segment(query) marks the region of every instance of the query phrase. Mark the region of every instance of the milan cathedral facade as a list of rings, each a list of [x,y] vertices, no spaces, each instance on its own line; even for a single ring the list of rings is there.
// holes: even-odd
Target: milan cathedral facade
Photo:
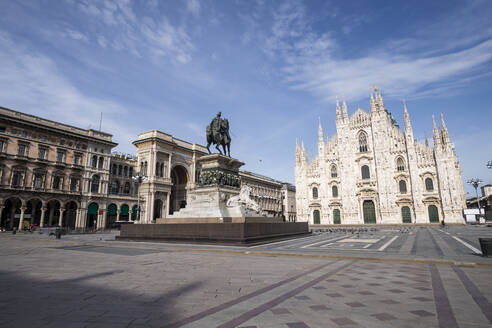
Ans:
[[[303,144],[296,144],[296,159],[295,168],[297,221],[307,221],[311,224],[364,224],[439,223],[442,219],[447,223],[464,223],[462,211],[465,206],[465,201],[460,168],[442,114],[440,130],[433,121],[433,147],[429,146],[427,141],[423,144],[415,140],[406,106],[404,104],[404,133],[399,129],[389,111],[385,108],[380,91],[375,88],[375,94],[371,93],[370,113],[359,108],[349,117],[345,99],[341,108],[337,99],[336,108],[336,134],[330,138],[324,139],[322,127],[320,121],[318,132],[318,154],[310,162]]]

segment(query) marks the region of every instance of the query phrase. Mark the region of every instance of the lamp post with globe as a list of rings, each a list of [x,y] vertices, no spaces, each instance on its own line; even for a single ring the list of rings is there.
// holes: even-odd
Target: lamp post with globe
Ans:
[[[476,197],[479,211],[479,218],[482,214],[479,197],[478,194],[478,187],[483,181],[480,179],[476,178],[472,178],[467,181],[468,184],[472,185],[475,189],[476,193]]]
[[[492,169],[492,161],[488,161],[487,166],[487,168]]]
[[[139,221],[140,221],[140,211],[141,213],[140,206],[140,198],[139,191],[140,185],[143,181],[147,180],[147,176],[146,176],[138,174],[137,175],[132,177],[132,178],[137,184],[137,216],[136,220]]]

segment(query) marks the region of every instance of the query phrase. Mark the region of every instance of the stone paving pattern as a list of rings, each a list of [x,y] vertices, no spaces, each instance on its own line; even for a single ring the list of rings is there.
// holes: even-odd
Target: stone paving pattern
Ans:
[[[472,243],[478,230],[482,234],[491,230],[449,229],[450,235],[428,228],[404,234],[381,232],[385,239],[369,247],[374,250],[356,253],[368,254],[368,260],[353,260],[354,246],[347,241],[325,247],[328,239],[348,237],[341,234],[316,234],[311,237],[241,250],[233,247],[192,246],[145,243],[113,242],[114,235],[92,235],[64,236],[59,240],[34,234],[0,234],[0,327],[258,327],[492,327],[492,258],[478,257],[453,239],[452,234]],[[467,261],[467,265],[433,263],[433,258]],[[347,258],[316,258],[312,255],[345,252]],[[394,235],[399,236],[384,251],[376,251]],[[429,263],[415,263],[413,258],[426,258]],[[377,252],[382,260],[373,260]],[[420,244],[407,242],[412,239]],[[430,255],[423,248],[428,246]],[[401,258],[389,260],[389,256]]]

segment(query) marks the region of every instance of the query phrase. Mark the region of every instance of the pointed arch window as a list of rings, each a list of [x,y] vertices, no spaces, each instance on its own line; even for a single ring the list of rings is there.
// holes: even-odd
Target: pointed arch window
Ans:
[[[399,189],[400,193],[404,194],[407,193],[407,188],[406,181],[402,180],[400,180],[399,183]]]
[[[397,171],[405,171],[405,164],[402,158],[400,156],[397,160]]]
[[[312,189],[312,193],[313,199],[317,199],[318,197],[318,189],[317,187],[313,187]]]
[[[337,166],[333,164],[331,167],[331,176],[332,178],[336,178],[338,176],[337,171]]]
[[[434,190],[433,181],[431,178],[426,178],[425,181],[425,186],[427,191],[432,191]]]
[[[368,151],[367,140],[367,134],[364,132],[360,132],[359,137],[359,151],[362,152],[366,152]]]
[[[337,198],[338,196],[338,187],[336,186],[332,186],[332,196],[333,198]]]

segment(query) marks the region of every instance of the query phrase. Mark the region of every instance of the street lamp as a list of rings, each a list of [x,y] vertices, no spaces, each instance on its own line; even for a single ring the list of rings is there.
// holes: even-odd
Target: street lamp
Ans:
[[[132,178],[137,184],[137,220],[140,221],[140,200],[139,189],[140,185],[143,181],[147,180],[147,176],[139,175],[139,174],[137,175],[132,177]]]
[[[492,169],[492,161],[490,161],[487,163],[487,167],[490,169]]]
[[[467,183],[471,185],[475,188],[477,200],[479,212],[479,218],[481,214],[481,208],[478,193],[478,186],[483,182],[482,180],[477,178],[474,178],[467,181]]]

